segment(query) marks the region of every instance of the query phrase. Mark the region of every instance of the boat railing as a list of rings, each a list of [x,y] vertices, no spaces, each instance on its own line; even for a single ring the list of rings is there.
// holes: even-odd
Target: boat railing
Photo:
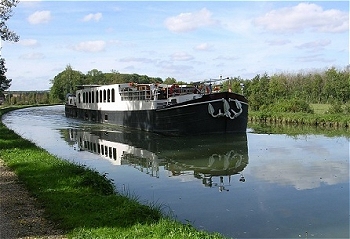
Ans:
[[[144,90],[132,90],[131,88],[127,88],[120,92],[121,100],[124,101],[135,101],[146,100],[150,100],[152,96],[151,93],[151,91],[146,89]]]
[[[157,100],[168,99],[169,97],[173,97],[183,95],[192,94],[196,92],[198,90],[194,87],[174,85],[163,87],[165,86],[158,86],[160,87],[154,86],[144,85],[140,85],[136,87],[126,87],[120,90],[121,101],[132,101],[153,100]]]

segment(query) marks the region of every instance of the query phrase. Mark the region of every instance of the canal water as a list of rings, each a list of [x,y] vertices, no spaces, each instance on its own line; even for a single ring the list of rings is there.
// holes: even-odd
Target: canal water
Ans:
[[[63,159],[85,165],[107,175],[115,184],[118,191],[137,198],[141,203],[160,205],[166,213],[185,223],[189,223],[202,230],[219,232],[229,237],[240,238],[349,238],[349,138],[342,136],[327,137],[321,134],[299,134],[291,136],[284,134],[258,133],[251,129],[245,134],[233,136],[167,137],[111,126],[85,122],[64,117],[64,106],[49,106],[23,109],[11,112],[3,116],[3,122],[17,133]]]

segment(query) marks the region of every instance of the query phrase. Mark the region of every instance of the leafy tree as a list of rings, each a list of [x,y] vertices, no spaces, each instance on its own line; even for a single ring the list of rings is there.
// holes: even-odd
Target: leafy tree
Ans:
[[[5,60],[2,58],[0,58],[0,93],[9,88],[11,84],[12,79],[8,79],[5,74],[7,71],[6,67],[5,66]]]
[[[260,75],[256,75],[251,81],[250,84],[246,84],[247,87],[245,87],[246,89],[247,95],[250,102],[250,108],[251,106],[253,110],[259,110],[261,106],[267,105],[271,103],[271,98],[268,93],[269,87],[270,77],[269,77],[266,72],[262,77]]]
[[[9,29],[6,24],[6,22],[12,15],[12,8],[17,6],[16,5],[18,4],[19,0],[1,0],[0,9],[0,24],[1,40],[8,41],[12,41],[16,42],[19,40],[19,36],[14,32],[9,30]]]
[[[287,87],[287,78],[282,75],[276,75],[272,76],[270,81],[269,83],[269,87],[268,92],[269,96],[275,99],[277,98],[282,99],[283,99],[287,98],[288,94]]]
[[[86,76],[86,83],[91,84],[107,84],[105,76],[102,71],[100,71],[96,69],[89,70]]]
[[[67,94],[70,93],[75,93],[76,90],[78,85],[82,85],[86,83],[87,83],[85,79],[85,75],[78,71],[72,69],[72,68],[69,64],[64,71],[55,76],[53,80],[51,80],[52,86],[50,89],[50,96],[52,101],[54,102],[58,101],[59,102],[63,102],[65,99]]]
[[[19,40],[19,36],[15,33],[12,31],[10,31],[6,24],[6,22],[12,15],[12,7],[14,7],[18,4],[19,0],[1,0],[0,9],[0,26],[1,40],[6,41],[12,41],[16,42]],[[1,48],[0,51],[0,93],[7,89],[11,86],[11,83],[12,79],[8,79],[5,74],[7,70],[5,66],[5,61],[1,56]]]
[[[169,85],[177,83],[176,79],[175,78],[167,77],[164,82],[164,84],[169,84]]]

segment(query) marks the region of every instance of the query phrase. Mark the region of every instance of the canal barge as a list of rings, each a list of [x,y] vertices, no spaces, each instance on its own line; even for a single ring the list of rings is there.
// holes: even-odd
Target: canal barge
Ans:
[[[112,124],[165,135],[174,135],[178,136],[187,135],[196,135],[218,133],[233,133],[246,132],[248,116],[248,101],[243,95],[231,92],[222,92],[219,86],[216,86],[210,82],[187,85],[145,84],[128,83],[105,85],[87,85],[79,86],[75,94],[68,94],[65,106],[65,115],[68,117],[81,119],[95,122]]]

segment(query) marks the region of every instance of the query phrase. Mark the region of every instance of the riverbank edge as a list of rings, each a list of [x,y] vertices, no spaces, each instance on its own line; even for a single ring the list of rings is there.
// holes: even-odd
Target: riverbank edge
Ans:
[[[25,190],[34,200],[28,200],[24,207],[30,207],[32,211],[40,210],[44,213],[37,220],[47,221],[51,228],[42,229],[47,233],[33,234],[28,226],[24,225],[28,230],[21,233],[20,238],[190,238],[225,238],[221,235],[198,230],[189,224],[184,224],[160,212],[162,205],[157,205],[152,202],[148,205],[139,203],[136,197],[129,197],[117,193],[109,178],[81,165],[77,165],[56,157],[27,140],[18,135],[13,131],[7,128],[2,122],[2,115],[10,111],[29,106],[16,106],[14,107],[0,108],[0,157],[6,167],[16,174],[15,185],[19,184],[24,186],[19,190]],[[13,200],[9,197],[1,199],[1,214],[13,215],[14,224],[13,228],[17,230],[14,234],[18,237],[18,227],[23,225],[23,220],[31,219],[20,219],[15,214],[16,208],[8,208],[9,204],[4,200]],[[26,194],[13,187],[11,193]],[[57,235],[56,231],[63,232],[62,235]],[[35,202],[34,208],[30,201]],[[51,230],[51,235],[46,232]]]
[[[338,114],[318,114],[302,113],[298,112],[294,113],[278,112],[251,111],[250,111],[248,117],[248,121],[254,123],[266,123],[280,125],[301,125],[314,126],[322,128],[344,129],[346,130],[350,128],[350,115]]]

